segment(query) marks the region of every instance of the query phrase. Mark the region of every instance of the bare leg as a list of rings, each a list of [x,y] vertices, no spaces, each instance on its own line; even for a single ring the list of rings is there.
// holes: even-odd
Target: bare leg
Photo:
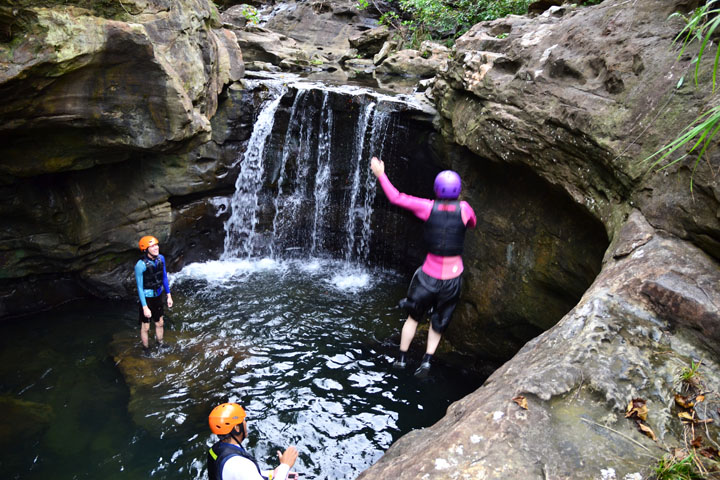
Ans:
[[[162,343],[163,341],[164,329],[164,317],[160,317],[158,321],[156,322],[155,323],[155,327],[156,339],[158,343]]]
[[[141,330],[140,334],[142,343],[144,348],[148,348],[148,334],[150,325],[149,322],[142,322],[141,325]]]
[[[414,337],[418,324],[419,323],[410,316],[409,315],[401,331],[400,352],[407,352]]]
[[[430,326],[428,332],[428,336],[426,353],[433,356],[437,348],[442,337],[442,334],[437,332]]]

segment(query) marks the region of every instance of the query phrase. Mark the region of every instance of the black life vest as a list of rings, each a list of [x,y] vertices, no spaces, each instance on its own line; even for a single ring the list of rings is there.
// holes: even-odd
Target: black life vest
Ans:
[[[162,292],[163,282],[164,260],[160,255],[154,262],[144,255],[141,259],[144,263],[146,267],[145,271],[143,273],[143,289],[152,289],[158,294]]]
[[[258,474],[263,478],[268,478],[263,476],[259,467],[255,459],[241,446],[221,441],[219,441],[209,449],[207,458],[208,472],[208,476],[209,480],[222,480],[222,473],[225,463],[231,458],[235,456],[240,456],[253,462],[258,471]]]
[[[460,201],[454,201],[450,202],[435,200],[431,213],[424,226],[424,239],[429,252],[436,255],[443,256],[456,256],[463,254],[464,241],[466,226],[462,219],[461,208]],[[442,205],[456,205],[453,211],[438,209]]]

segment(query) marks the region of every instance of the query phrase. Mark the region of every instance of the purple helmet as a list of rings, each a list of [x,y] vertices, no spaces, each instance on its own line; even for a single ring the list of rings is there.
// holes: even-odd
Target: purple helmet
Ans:
[[[457,172],[450,170],[446,170],[439,173],[436,177],[434,183],[434,191],[438,199],[457,199],[461,191],[461,178]]]

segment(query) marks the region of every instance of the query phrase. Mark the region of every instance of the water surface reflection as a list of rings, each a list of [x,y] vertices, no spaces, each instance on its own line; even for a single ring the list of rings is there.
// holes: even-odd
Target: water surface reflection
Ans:
[[[352,479],[374,462],[403,433],[432,424],[443,416],[448,404],[475,389],[482,380],[439,363],[428,381],[417,381],[410,370],[400,373],[389,368],[402,317],[394,305],[404,293],[407,279],[391,272],[354,270],[341,263],[329,261],[278,262],[268,259],[192,264],[172,278],[176,306],[168,315],[167,338],[173,347],[146,359],[140,352],[135,314],[133,306],[74,304],[69,310],[2,325],[1,393],[19,413],[30,404],[37,411],[39,427],[30,432],[11,426],[0,431],[0,442],[13,454],[0,461],[2,478],[130,478],[198,478],[205,478],[205,451],[213,440],[205,422],[212,406],[224,401],[235,401],[247,407],[251,439],[245,444],[262,463],[274,463],[276,450],[294,443],[301,452],[296,468],[307,479]]]

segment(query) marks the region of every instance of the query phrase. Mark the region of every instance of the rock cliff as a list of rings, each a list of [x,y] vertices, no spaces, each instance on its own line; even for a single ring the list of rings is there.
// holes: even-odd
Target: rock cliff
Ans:
[[[402,438],[362,478],[611,478],[644,471],[669,447],[682,443],[683,430],[673,398],[681,369],[701,359],[706,391],[718,390],[720,323],[720,193],[716,176],[718,149],[696,165],[692,157],[658,173],[643,161],[719,98],[709,88],[710,58],[702,62],[699,87],[691,80],[694,49],[681,56],[672,41],[684,23],[670,13],[688,11],[692,2],[659,0],[639,2],[608,0],[594,7],[555,7],[536,17],[514,17],[477,25],[457,42],[446,69],[428,90],[439,111],[437,124],[445,139],[414,130],[427,143],[413,145],[430,167],[439,159],[462,173],[470,202],[481,207],[478,234],[469,240],[464,298],[446,339],[458,349],[503,360],[530,339],[514,358],[498,369],[478,391],[452,406],[440,423]],[[84,0],[39,2],[16,0],[0,7],[0,214],[5,225],[0,240],[0,316],[49,307],[90,290],[102,296],[121,290],[139,233],[154,231],[177,265],[215,254],[223,232],[216,214],[233,189],[237,155],[245,147],[262,94],[232,83],[243,75],[242,57],[234,34],[222,28],[216,8],[205,0],[96,2]],[[351,11],[297,3],[296,7],[317,20],[311,32],[298,32],[296,41],[312,41],[331,17],[354,16]],[[649,406],[647,421],[659,440],[644,437],[623,411],[632,398],[643,398]],[[719,420],[717,394],[708,395],[697,420]],[[343,29],[329,31],[333,60],[344,45]],[[402,234],[395,214],[381,211],[391,234]],[[276,28],[293,31],[298,23],[286,24],[279,15]],[[526,399],[527,411],[511,399]]]
[[[0,246],[0,290],[5,300],[0,307],[0,315],[15,314],[50,306],[88,290],[103,292],[102,284],[118,287],[117,267],[128,262],[127,247],[133,244],[139,232],[151,230],[163,239],[179,215],[176,207],[174,220],[170,199],[181,206],[189,202],[191,193],[221,189],[226,165],[220,162],[210,167],[201,160],[211,138],[211,121],[217,109],[218,97],[225,85],[243,76],[242,57],[233,32],[219,28],[219,15],[213,3],[206,0],[97,2],[80,0],[73,2],[15,1],[1,8],[5,37],[0,45],[0,124],[0,211],[5,219]],[[192,155],[181,153],[203,143]]]
[[[718,391],[720,338],[717,326],[720,320],[719,185],[713,170],[719,164],[717,148],[696,165],[691,157],[659,173],[643,161],[718,100],[708,85],[709,60],[702,64],[699,87],[691,81],[693,51],[678,57],[679,47],[671,42],[684,25],[679,18],[667,19],[671,13],[689,8],[687,2],[648,1],[644,2],[606,1],[592,8],[556,7],[535,18],[515,17],[479,24],[458,40],[449,69],[437,78],[431,91],[442,117],[440,124],[445,137],[494,162],[526,165],[569,196],[603,224],[611,240],[600,273],[577,305],[555,326],[528,343],[477,391],[452,406],[441,421],[427,429],[410,433],[394,444],[382,459],[358,478],[365,480],[390,478],[447,479],[521,478],[526,479],[631,478],[648,473],[667,448],[684,445],[685,428],[677,416],[682,410],[672,398],[681,390],[680,372],[702,359],[705,391]],[[646,400],[649,410],[646,423],[658,438],[654,441],[638,430],[637,422],[625,417],[625,408],[634,397]],[[717,426],[719,398],[713,393],[698,415]],[[709,429],[708,437],[717,442],[717,428]],[[485,292],[469,292],[469,297],[484,298]]]

